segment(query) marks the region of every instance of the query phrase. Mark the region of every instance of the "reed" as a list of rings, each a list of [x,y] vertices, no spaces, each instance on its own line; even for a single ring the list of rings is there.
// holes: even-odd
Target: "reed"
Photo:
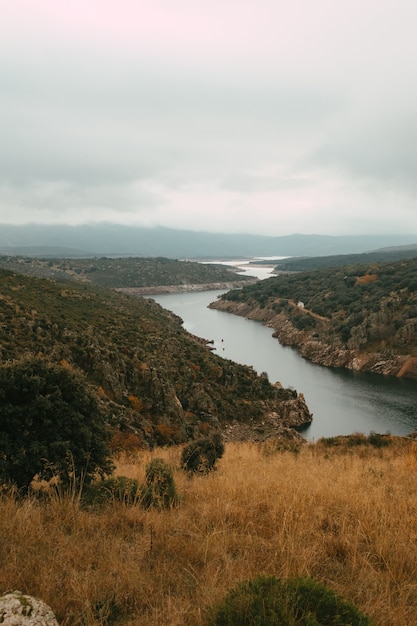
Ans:
[[[321,444],[305,445],[298,454],[274,451],[272,445],[228,444],[217,470],[206,476],[190,477],[180,470],[181,448],[169,448],[141,454],[136,460],[118,460],[117,473],[143,482],[147,463],[157,456],[171,464],[181,505],[170,510],[147,510],[114,502],[101,511],[84,510],[75,498],[58,496],[44,503],[35,498],[20,501],[13,493],[3,492],[0,501],[0,592],[17,589],[44,599],[53,609],[62,625],[92,626],[102,624],[189,626],[203,626],[207,608],[220,601],[236,583],[262,574],[280,577],[311,576],[326,584],[370,615],[378,626],[411,625],[416,623],[417,593],[417,443],[405,439],[380,450],[369,446],[329,448]]]

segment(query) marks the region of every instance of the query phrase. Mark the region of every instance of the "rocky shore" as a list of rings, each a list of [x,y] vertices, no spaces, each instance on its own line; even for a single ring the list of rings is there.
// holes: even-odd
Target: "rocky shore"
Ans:
[[[129,295],[138,296],[145,296],[174,293],[198,292],[214,290],[227,290],[242,287],[242,281],[238,281],[209,283],[185,284],[151,286],[147,287],[126,287],[116,288],[115,290]],[[245,285],[253,283],[257,281],[257,279],[244,281]]]
[[[401,354],[397,354],[391,351],[381,352],[374,352],[362,349],[347,348],[342,346],[332,345],[317,338],[311,330],[297,330],[285,315],[276,313],[267,307],[218,299],[218,300],[210,304],[210,308],[220,310],[261,322],[274,330],[274,336],[279,340],[281,344],[296,347],[304,358],[321,365],[332,367],[343,367],[349,369],[417,380],[417,357]]]

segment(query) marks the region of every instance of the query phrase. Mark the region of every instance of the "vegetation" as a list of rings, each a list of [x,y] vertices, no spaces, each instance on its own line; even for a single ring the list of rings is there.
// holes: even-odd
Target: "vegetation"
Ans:
[[[399,354],[417,355],[417,258],[392,263],[357,265],[312,271],[274,277],[223,295],[222,300],[246,304],[250,307],[259,307],[269,312],[270,316],[281,315],[292,323],[295,329],[307,332],[304,342],[309,338],[332,346],[363,350],[380,351],[391,350]]]
[[[213,612],[213,617],[208,620],[207,626],[344,626],[368,626],[370,620],[358,611],[355,607],[336,594],[329,588],[309,578],[299,578],[283,581],[273,576],[256,578],[239,584],[237,588],[233,589]]]
[[[87,484],[98,474],[103,475],[111,473],[113,468],[110,457],[109,442],[110,435],[96,398],[87,388],[83,378],[67,367],[50,364],[42,358],[27,358],[15,363],[7,363],[0,366],[0,411],[1,419],[0,442],[0,480],[27,489],[36,475],[39,480],[48,480],[53,477],[58,478],[62,484]]]
[[[126,505],[131,505],[136,504],[139,500],[140,485],[136,479],[130,478],[123,476],[114,476],[101,481],[97,480],[88,485],[84,486],[80,494],[80,501],[83,506],[98,508],[117,502],[121,502]]]
[[[113,430],[112,449],[123,448],[125,444],[140,446],[164,445],[187,441],[218,430],[223,423],[233,419],[242,420],[258,419],[271,410],[284,411],[286,403],[294,401],[292,391],[275,387],[249,367],[242,366],[214,355],[204,341],[188,333],[182,328],[180,319],[150,300],[129,297],[111,290],[67,282],[63,283],[16,274],[0,270],[0,363],[20,359],[27,354],[39,355],[46,360],[80,372],[84,379],[98,394],[100,406]]]
[[[372,432],[367,436],[362,433],[356,433],[349,435],[344,435],[322,438],[318,441],[321,445],[331,447],[337,446],[343,449],[347,447],[366,446],[372,446],[376,448],[379,448],[393,445],[394,440],[389,433],[384,435],[379,433]]]
[[[177,506],[179,501],[171,466],[160,458],[153,458],[146,467],[145,476],[145,482],[141,485],[137,479],[120,476],[115,476],[104,480],[96,481],[86,486],[82,491],[80,500],[82,505],[95,509],[110,505],[116,502],[120,502],[127,506],[140,505],[147,509],[154,508],[160,510]]]
[[[191,473],[197,473],[206,474],[214,469],[217,460],[223,456],[224,452],[224,446],[220,433],[215,433],[211,438],[201,438],[186,445],[183,449],[181,459],[181,465],[183,469]]]
[[[144,484],[147,465],[158,457],[171,467],[180,501],[179,508],[146,509],[114,499],[100,510],[79,506],[76,499],[52,496],[51,500],[15,498],[14,493],[3,489],[0,501],[0,589],[17,589],[41,598],[53,609],[59,622],[67,626],[128,625],[204,626],[213,607],[217,607],[241,581],[273,576],[283,581],[296,578],[311,578],[329,588],[370,617],[375,625],[414,624],[417,604],[417,479],[417,443],[412,439],[393,438],[389,447],[305,444],[297,454],[267,451],[264,444],[228,444],[215,472],[190,479],[180,466],[182,448],[174,446],[139,454],[135,461],[119,458],[115,474]]]
[[[417,244],[412,246],[404,246],[394,249],[382,249],[371,252],[355,254],[347,254],[323,256],[305,257],[293,257],[279,260],[275,268],[278,272],[297,271],[307,271],[326,268],[330,268],[355,265],[367,265],[393,262],[405,259],[415,258],[417,255]]]
[[[0,255],[0,267],[16,272],[28,275],[61,280],[69,280],[112,288],[141,288],[145,287],[233,282],[239,281],[243,282],[252,280],[246,275],[237,273],[233,267],[227,267],[222,264],[205,264],[189,261],[182,261],[163,257],[149,258],[137,257],[115,258],[102,257],[98,258],[37,258]]]
[[[145,483],[141,491],[141,504],[147,508],[153,507],[159,510],[170,508],[178,504],[178,496],[174,480],[172,467],[160,458],[153,458],[146,468],[145,479]]]

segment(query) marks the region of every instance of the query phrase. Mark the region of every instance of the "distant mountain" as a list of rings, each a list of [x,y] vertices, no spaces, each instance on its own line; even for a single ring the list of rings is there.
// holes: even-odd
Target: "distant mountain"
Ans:
[[[417,244],[417,234],[344,236],[310,235],[297,234],[277,237],[245,234],[232,234],[199,232],[173,229],[161,227],[149,228],[102,223],[102,224],[72,226],[66,225],[45,225],[33,224],[20,226],[4,224],[0,226],[0,253],[34,256],[94,256],[117,255],[163,256],[173,258],[202,258],[270,256],[320,256],[368,252],[377,248]]]

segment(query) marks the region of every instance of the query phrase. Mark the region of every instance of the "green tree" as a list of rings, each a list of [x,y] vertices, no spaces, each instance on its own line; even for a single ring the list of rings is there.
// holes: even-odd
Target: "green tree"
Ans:
[[[98,474],[102,476],[111,474],[113,468],[109,450],[109,432],[95,396],[87,387],[81,375],[61,365],[55,365],[40,357],[33,357],[0,366],[0,480],[16,484],[19,488],[28,487],[36,475],[43,480],[57,475],[63,484],[69,484],[70,480],[88,483]]]

